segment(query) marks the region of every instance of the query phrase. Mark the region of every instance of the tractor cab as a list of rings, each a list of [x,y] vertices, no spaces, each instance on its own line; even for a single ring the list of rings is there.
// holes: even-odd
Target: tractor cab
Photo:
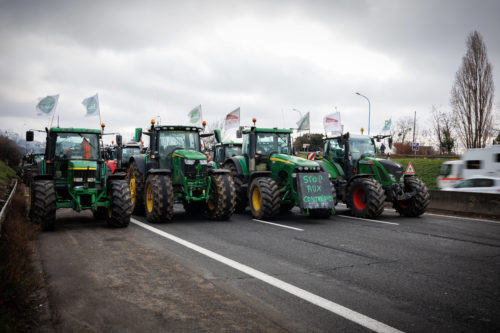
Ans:
[[[292,155],[291,142],[290,134],[292,133],[292,130],[285,129],[269,128],[253,128],[253,130],[248,129],[243,131],[243,136],[242,151],[244,156],[249,158],[250,162],[253,158],[255,161],[255,171],[268,171],[270,162],[272,155],[278,154],[287,155]],[[255,143],[251,142],[255,139]]]

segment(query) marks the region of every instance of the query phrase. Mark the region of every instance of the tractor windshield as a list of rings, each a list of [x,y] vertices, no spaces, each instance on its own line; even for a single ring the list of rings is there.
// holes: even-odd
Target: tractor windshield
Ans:
[[[140,154],[140,147],[123,147],[122,152],[122,161],[128,161],[133,155],[137,155]]]
[[[289,133],[257,133],[257,141],[256,154],[267,155],[271,153],[291,154],[290,145],[290,137]]]
[[[56,139],[56,145],[55,154],[56,158],[65,159],[97,160],[99,155],[99,138],[97,134],[87,133],[58,133]]]
[[[175,148],[181,149],[188,150],[200,151],[200,146],[199,133],[195,131],[184,131],[180,130],[178,131],[161,131],[159,138],[159,151],[162,156],[167,156],[173,152]]]
[[[226,146],[225,149],[225,157],[228,158],[239,155],[241,155],[241,147],[239,146]]]
[[[376,150],[374,145],[372,141],[369,137],[351,135],[349,142],[349,146],[351,155],[353,161],[357,161],[364,157],[376,157]]]

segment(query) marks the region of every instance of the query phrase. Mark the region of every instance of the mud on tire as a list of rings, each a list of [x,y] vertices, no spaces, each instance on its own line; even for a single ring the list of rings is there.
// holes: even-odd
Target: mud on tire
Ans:
[[[253,180],[250,186],[249,195],[249,205],[253,216],[258,219],[272,219],[280,212],[280,195],[277,183],[272,178],[266,177],[258,177]]]
[[[235,212],[239,213],[244,212],[248,202],[247,195],[246,191],[243,188],[244,181],[238,174],[237,170],[234,164],[231,162],[224,165],[225,168],[230,170],[232,175],[235,189]]]
[[[145,210],[148,221],[154,223],[172,220],[173,216],[174,197],[172,184],[170,176],[159,174],[150,174],[147,178],[144,194]]]
[[[236,205],[236,189],[234,184],[233,177],[229,174],[216,174],[211,176],[210,198],[207,203],[207,212],[211,220],[227,220],[233,215]]]
[[[108,210],[107,222],[110,226],[118,228],[123,228],[128,226],[130,222],[130,217],[132,213],[132,208],[129,185],[126,180],[112,180],[110,184],[109,194],[111,195],[111,206]]]
[[[364,218],[374,218],[380,215],[384,211],[385,194],[381,185],[375,179],[363,177],[364,178],[355,178],[349,185],[347,191],[347,204],[350,209],[353,216]]]
[[[416,191],[415,196],[407,200],[393,202],[393,206],[398,213],[403,216],[415,217],[423,214],[429,205],[430,197],[428,190],[424,183],[419,179],[415,177],[405,177],[405,191],[410,192]]]
[[[33,223],[40,224],[43,231],[53,230],[55,225],[56,213],[56,194],[53,181],[49,180],[41,180],[32,182],[31,211],[31,218]]]
[[[139,215],[143,215],[145,210],[144,203],[144,187],[145,185],[144,176],[139,170],[136,163],[132,162],[127,176],[127,180],[129,184],[133,214]]]

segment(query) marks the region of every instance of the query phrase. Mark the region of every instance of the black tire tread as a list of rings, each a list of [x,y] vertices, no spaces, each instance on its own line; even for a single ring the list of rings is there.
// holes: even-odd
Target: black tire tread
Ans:
[[[234,179],[230,174],[216,174],[211,176],[211,194],[212,192],[211,200],[214,199],[215,208],[211,209],[207,204],[207,212],[211,220],[228,220],[234,213],[236,206],[236,191]]]
[[[146,184],[146,188],[150,185],[152,186],[153,198],[153,205],[152,210],[150,213],[147,208],[145,210],[148,221],[153,223],[157,223],[167,221],[171,221],[173,218],[174,196],[172,182],[170,176],[159,174],[150,174],[147,179]],[[143,202],[146,202],[146,191],[144,191]]]
[[[111,217],[108,216],[107,223],[111,226],[117,228],[124,228],[128,226],[130,222],[130,218],[132,213],[132,206],[129,186],[127,180],[114,180],[110,182],[111,190],[111,198],[112,202],[111,209],[112,210]]]
[[[393,202],[393,206],[398,213],[402,216],[412,217],[416,217],[424,213],[429,205],[430,199],[430,195],[428,190],[425,184],[419,178],[413,177],[406,177],[405,180],[405,190],[410,191],[416,190],[416,194],[413,198],[409,199],[408,206],[406,207],[401,207],[397,201]]]
[[[144,193],[145,183],[144,176],[139,170],[135,162],[132,162],[129,171],[127,175],[127,181],[130,182],[130,174],[134,173],[135,181],[135,202],[132,204],[133,214],[138,215],[144,215],[145,210],[144,203]]]
[[[36,224],[40,224],[43,231],[49,231],[54,229],[56,216],[56,195],[54,183],[50,180],[40,180],[32,182],[32,207],[31,220]]]
[[[278,185],[276,181],[269,177],[258,177],[253,180],[250,189],[248,197],[249,197],[249,203],[251,210],[253,216],[258,219],[273,219],[280,211],[280,202],[281,198]],[[251,202],[252,193],[254,186],[258,186],[261,194],[261,209],[258,211],[254,210],[253,206]]]
[[[243,188],[244,182],[243,178],[238,174],[236,167],[233,162],[229,162],[224,165],[225,168],[230,170],[232,175],[235,189],[235,212],[240,213],[244,212],[248,202],[247,193]]]
[[[364,177],[352,180],[348,187],[347,193],[347,204],[350,209],[353,216],[364,218],[375,218],[382,214],[384,210],[385,196],[384,190],[381,185],[377,180],[373,178]],[[354,190],[360,186],[364,187],[365,191],[367,194],[367,200],[365,209],[361,210],[357,210],[353,202],[353,196]]]

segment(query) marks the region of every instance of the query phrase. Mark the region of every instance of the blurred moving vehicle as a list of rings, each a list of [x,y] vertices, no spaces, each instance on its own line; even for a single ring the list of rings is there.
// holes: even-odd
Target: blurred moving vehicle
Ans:
[[[500,194],[500,177],[477,176],[473,176],[473,177],[460,181],[456,184],[450,187],[444,188],[443,191],[471,192],[486,193],[491,193]]]
[[[449,161],[443,162],[440,168],[439,175],[437,181],[439,188],[442,189],[456,185],[459,182],[464,179],[462,175],[463,166],[464,164],[462,160],[453,160]]]

